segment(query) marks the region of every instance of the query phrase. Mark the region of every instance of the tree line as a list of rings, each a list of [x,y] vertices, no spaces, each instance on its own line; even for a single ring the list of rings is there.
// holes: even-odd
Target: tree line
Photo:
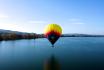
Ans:
[[[0,41],[5,40],[12,40],[25,39],[30,39],[43,38],[45,36],[43,34],[39,34],[31,33],[22,34],[10,33],[5,33],[7,34],[3,33],[5,34],[1,33],[0,36]]]

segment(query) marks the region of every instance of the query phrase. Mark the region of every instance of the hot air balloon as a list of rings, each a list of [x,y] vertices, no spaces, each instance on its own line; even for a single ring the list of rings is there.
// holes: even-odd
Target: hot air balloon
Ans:
[[[57,24],[48,24],[45,28],[44,33],[45,37],[50,41],[53,46],[54,44],[57,40],[58,40],[62,33],[62,28]]]

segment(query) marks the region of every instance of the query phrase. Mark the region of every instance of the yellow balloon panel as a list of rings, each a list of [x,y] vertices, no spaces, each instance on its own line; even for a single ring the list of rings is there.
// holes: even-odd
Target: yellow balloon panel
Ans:
[[[45,34],[52,31],[56,32],[61,34],[62,32],[62,30],[60,26],[56,24],[49,24],[45,27],[44,31],[44,35]]]

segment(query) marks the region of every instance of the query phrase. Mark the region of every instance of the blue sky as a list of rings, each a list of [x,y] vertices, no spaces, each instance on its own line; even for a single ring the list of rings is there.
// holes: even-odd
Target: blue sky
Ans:
[[[5,29],[17,31],[28,32],[43,33],[44,28],[47,24],[54,23],[59,24],[62,28],[63,29],[63,33],[78,33],[95,34],[104,34],[104,0],[0,0],[0,29]]]

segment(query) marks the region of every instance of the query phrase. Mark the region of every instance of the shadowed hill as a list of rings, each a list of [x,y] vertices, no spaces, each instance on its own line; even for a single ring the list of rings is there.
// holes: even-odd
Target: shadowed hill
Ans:
[[[12,40],[25,39],[33,39],[40,38],[44,38],[44,34],[40,34],[32,33],[22,32],[16,31],[6,30],[0,29],[0,41],[5,40]],[[95,35],[81,34],[62,34],[61,37],[104,37],[104,35]]]
[[[0,29],[0,41],[5,40],[11,40],[24,39],[35,39],[37,37],[36,33],[29,33],[16,31],[6,30]]]

